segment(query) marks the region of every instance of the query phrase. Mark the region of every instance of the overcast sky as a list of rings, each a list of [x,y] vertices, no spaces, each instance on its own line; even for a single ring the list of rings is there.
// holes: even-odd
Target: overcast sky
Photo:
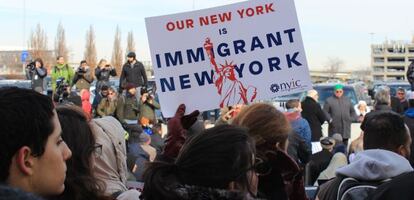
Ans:
[[[122,32],[122,47],[125,51],[127,33],[133,30],[137,49],[138,59],[143,60],[150,60],[150,56],[144,20],[145,17],[163,15],[229,4],[240,0],[125,0],[70,0],[65,1],[59,0],[26,0],[26,36],[24,41],[23,0],[0,0],[0,49],[15,49],[27,44],[27,38],[38,22],[46,30],[49,40],[48,44],[52,49],[58,23],[62,23],[66,31],[67,43],[71,52],[70,56],[77,62],[82,59],[86,32],[91,23],[95,29],[98,58],[106,58],[110,60],[115,29],[118,24]],[[320,69],[326,66],[328,58],[339,58],[344,61],[347,69],[361,69],[370,65],[370,43],[381,43],[386,39],[411,41],[414,30],[413,15],[414,0],[349,0],[345,1],[331,0],[295,0],[301,30],[310,69]]]

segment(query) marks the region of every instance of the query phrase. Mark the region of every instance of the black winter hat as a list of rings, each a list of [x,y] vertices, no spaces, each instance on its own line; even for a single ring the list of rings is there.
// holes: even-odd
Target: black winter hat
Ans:
[[[136,54],[133,52],[129,52],[127,55],[127,57],[131,57],[135,59],[136,58]]]

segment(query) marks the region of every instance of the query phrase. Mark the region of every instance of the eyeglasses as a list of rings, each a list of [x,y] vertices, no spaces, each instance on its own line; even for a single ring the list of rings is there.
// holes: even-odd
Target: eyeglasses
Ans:
[[[343,93],[343,90],[336,90],[335,93]]]
[[[404,95],[406,93],[400,92],[396,93],[399,95]]]
[[[101,144],[96,143],[93,147],[93,151],[95,155],[95,157],[100,157],[102,154],[102,149],[103,145]]]

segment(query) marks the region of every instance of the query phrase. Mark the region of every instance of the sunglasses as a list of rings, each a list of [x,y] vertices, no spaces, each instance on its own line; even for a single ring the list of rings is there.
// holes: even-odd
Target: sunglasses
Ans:
[[[343,90],[336,90],[335,93],[343,93]]]

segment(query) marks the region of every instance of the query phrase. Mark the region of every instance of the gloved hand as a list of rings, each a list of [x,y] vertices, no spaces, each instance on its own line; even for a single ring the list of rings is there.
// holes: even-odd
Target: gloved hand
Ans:
[[[174,116],[169,120],[167,125],[168,133],[164,150],[163,155],[172,158],[176,158],[180,150],[186,139],[186,135],[187,129],[191,127],[196,121],[199,114],[198,110],[193,111],[190,115],[184,115],[186,108],[184,104],[180,104]]]

